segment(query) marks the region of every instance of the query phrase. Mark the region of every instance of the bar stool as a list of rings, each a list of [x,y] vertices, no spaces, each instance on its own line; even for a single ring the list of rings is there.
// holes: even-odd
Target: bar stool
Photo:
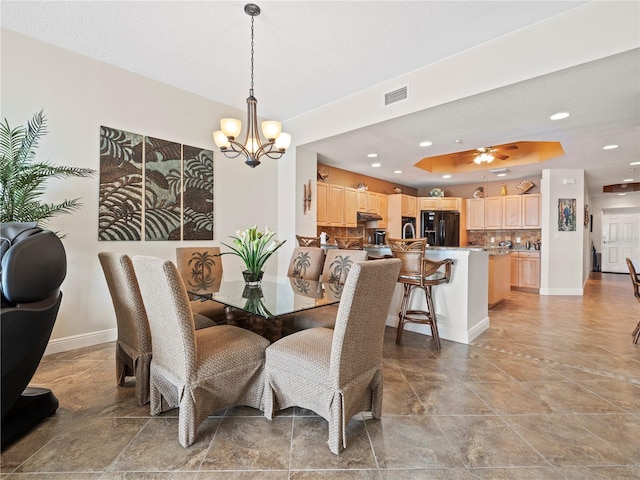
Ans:
[[[432,287],[450,282],[452,259],[447,259],[440,261],[429,260],[424,255],[427,239],[389,239],[388,243],[391,249],[393,256],[400,259],[402,263],[398,281],[403,284],[404,292],[399,317],[396,340],[396,344],[400,344],[405,324],[406,322],[430,325],[436,350],[441,348],[436,315],[432,295]],[[427,310],[408,310],[411,294],[415,288],[422,289],[425,294]]]
[[[304,236],[296,235],[296,238],[300,247],[320,247],[321,245],[320,241],[320,237],[308,237]]]
[[[348,236],[336,236],[335,238],[337,246],[340,249],[359,250],[363,250],[364,246],[364,242],[362,237]]]

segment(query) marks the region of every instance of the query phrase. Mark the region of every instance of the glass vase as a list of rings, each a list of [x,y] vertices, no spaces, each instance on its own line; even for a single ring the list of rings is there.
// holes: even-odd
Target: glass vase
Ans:
[[[251,287],[260,287],[264,271],[260,271],[256,273],[248,270],[242,271],[246,286]]]

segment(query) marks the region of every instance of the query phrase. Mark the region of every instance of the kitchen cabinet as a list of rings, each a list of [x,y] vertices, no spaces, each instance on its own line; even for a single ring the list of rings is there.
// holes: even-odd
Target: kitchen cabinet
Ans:
[[[391,194],[386,197],[388,207],[386,220],[387,224],[387,239],[392,238],[402,238],[402,217],[416,217],[416,197],[414,197],[402,194]],[[385,216],[380,213],[383,217]]]
[[[503,228],[503,197],[486,197],[484,204],[484,221],[485,229],[499,229]]]
[[[503,206],[503,227],[511,229],[523,229],[540,228],[541,224],[540,219],[540,194],[525,194],[519,195],[505,196]]]
[[[347,227],[357,227],[357,192],[355,188],[344,187],[344,197],[343,220],[343,225]]]
[[[387,195],[383,194],[376,194],[377,200],[377,208],[376,213],[382,217],[382,220],[378,220],[377,228],[382,229],[386,229],[388,226],[388,200]]]
[[[456,197],[419,197],[419,210],[436,211],[461,211],[462,203],[462,198]]]
[[[468,230],[475,230],[484,229],[485,227],[484,212],[485,214],[485,198],[475,198],[473,199],[467,199],[466,202],[467,218],[466,225]]]
[[[511,289],[512,273],[512,257],[507,254],[501,254],[499,255],[489,255],[489,267],[488,290],[488,308],[492,308],[506,299]]]
[[[317,225],[322,226],[328,226],[329,224],[328,214],[329,196],[329,184],[323,183],[318,182],[316,187],[317,217]]]
[[[540,287],[540,251],[520,251],[511,253],[511,262],[512,266],[511,279],[511,288],[526,291],[538,292]]]
[[[338,185],[317,183],[317,226],[357,227],[357,198],[356,189]]]
[[[357,211],[362,212],[376,213],[378,200],[377,196],[378,194],[376,193],[358,189],[357,192]]]
[[[417,201],[416,197],[401,194],[401,216],[408,217],[416,217],[417,211],[416,209]]]

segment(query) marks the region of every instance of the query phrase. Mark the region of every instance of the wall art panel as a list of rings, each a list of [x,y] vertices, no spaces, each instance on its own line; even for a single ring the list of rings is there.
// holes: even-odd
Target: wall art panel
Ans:
[[[183,240],[214,240],[214,202],[213,187],[214,183],[213,162],[213,151],[184,145],[183,152]]]
[[[99,228],[98,233],[98,240],[119,241],[135,241],[141,239],[142,231],[142,204],[143,186],[142,182],[143,156],[143,139],[142,135],[108,127],[101,125],[100,130]]]
[[[181,144],[152,137],[145,137],[145,240],[181,240]]]

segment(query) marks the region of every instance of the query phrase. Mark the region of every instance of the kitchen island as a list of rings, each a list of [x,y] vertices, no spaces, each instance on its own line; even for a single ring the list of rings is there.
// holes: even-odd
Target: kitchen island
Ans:
[[[481,247],[427,247],[425,254],[429,259],[440,260],[450,258],[454,260],[450,282],[432,288],[440,338],[466,344],[470,343],[476,337],[489,328],[488,303],[488,287],[489,251]],[[403,293],[403,286],[397,283],[387,319],[387,325],[396,327]],[[426,309],[425,295],[417,289],[412,293],[410,309]],[[426,325],[407,323],[404,330],[431,335],[430,327]]]

